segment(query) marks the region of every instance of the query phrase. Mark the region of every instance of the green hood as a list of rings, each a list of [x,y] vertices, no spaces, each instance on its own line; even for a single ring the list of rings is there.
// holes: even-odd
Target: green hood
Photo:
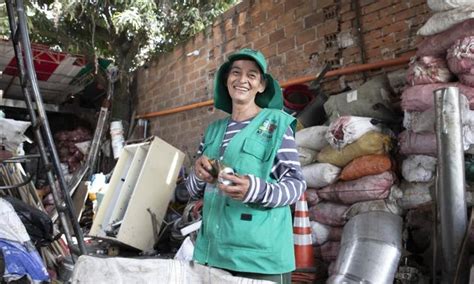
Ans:
[[[283,100],[281,88],[277,80],[273,79],[271,75],[267,73],[267,64],[263,54],[261,52],[248,48],[244,48],[235,53],[231,54],[226,62],[218,69],[214,84],[214,106],[218,109],[222,110],[228,113],[232,113],[232,101],[227,89],[224,77],[231,65],[233,61],[244,59],[249,59],[255,61],[260,68],[263,74],[267,84],[266,88],[263,93],[257,94],[255,101],[259,107],[264,108],[283,109]]]

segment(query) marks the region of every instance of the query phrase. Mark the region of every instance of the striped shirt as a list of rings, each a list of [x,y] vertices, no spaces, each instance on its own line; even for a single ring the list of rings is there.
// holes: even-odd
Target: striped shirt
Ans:
[[[297,201],[306,189],[306,183],[303,177],[295,142],[293,130],[289,126],[284,136],[280,148],[277,152],[271,172],[271,177],[278,181],[275,183],[270,183],[261,178],[249,174],[250,184],[249,189],[243,201],[245,203],[254,203],[261,204],[262,206],[271,208],[293,204]],[[224,152],[231,139],[241,130],[251,122],[252,119],[240,122],[232,120],[229,121],[220,149],[221,157]],[[194,198],[200,198],[203,196],[206,183],[198,178],[192,169],[186,182],[186,186],[190,194]],[[199,145],[198,155],[202,155],[204,141]]]

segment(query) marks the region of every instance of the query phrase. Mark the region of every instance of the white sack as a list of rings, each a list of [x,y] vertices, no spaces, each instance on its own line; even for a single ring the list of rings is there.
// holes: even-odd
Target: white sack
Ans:
[[[196,284],[218,283],[239,284],[269,284],[274,282],[232,276],[229,272],[220,269],[202,265],[194,262],[181,261],[169,259],[138,259],[117,257],[109,258],[104,258],[82,255],[75,264],[71,279],[71,283],[75,284],[92,283],[134,283],[138,284],[145,283],[162,283],[185,284],[191,283]]]
[[[474,18],[474,3],[471,3],[472,6],[463,7],[441,12],[435,13],[431,16],[423,26],[418,30],[417,34],[423,36],[428,36],[436,34],[442,32],[459,23],[467,19]]]
[[[341,170],[340,168],[331,164],[327,163],[315,163],[302,167],[303,175],[308,187],[313,188],[319,188],[324,187],[335,182]]]
[[[12,205],[7,201],[1,198],[0,199],[0,239],[3,239],[20,243],[24,243],[30,241],[30,238],[27,232],[25,227],[15,211]]]
[[[409,155],[402,163],[402,175],[404,179],[410,182],[426,182],[430,181],[433,177],[436,169],[437,159],[433,157],[425,155]]]
[[[4,145],[6,150],[12,153],[16,153],[18,146],[23,142],[30,139],[23,134],[31,124],[31,122],[25,121],[21,121],[10,119],[0,118],[0,143]]]
[[[328,241],[331,226],[327,225],[314,221],[310,221],[312,232],[311,234],[312,238],[312,244],[315,245],[321,245]]]
[[[330,124],[325,136],[328,142],[332,147],[337,149],[341,149],[347,145],[354,142],[368,132],[373,131],[380,132],[381,130],[379,126],[373,124],[374,119],[369,117],[347,116],[341,116],[335,120]]]
[[[403,181],[400,186],[403,192],[403,197],[397,201],[399,206],[404,209],[407,210],[423,206],[431,203],[432,201],[431,191],[430,188],[434,186],[434,182],[411,183],[409,182]]]
[[[312,221],[310,221],[310,223],[312,231],[311,236],[312,234],[312,244],[315,246],[319,246],[329,241],[341,241],[343,227],[338,227],[326,225],[318,222]]]
[[[316,158],[316,156],[318,152],[315,150],[303,147],[297,147],[298,149],[298,155],[301,166],[305,166],[310,164],[314,162]]]
[[[296,132],[295,137],[296,142],[297,146],[311,149],[319,151],[329,144],[325,138],[326,131],[327,133],[328,126],[313,126],[311,127],[305,128]]]
[[[464,7],[468,8],[469,7],[473,7],[474,3],[470,0],[427,0],[427,3],[429,7],[432,11],[444,11],[456,8]]]

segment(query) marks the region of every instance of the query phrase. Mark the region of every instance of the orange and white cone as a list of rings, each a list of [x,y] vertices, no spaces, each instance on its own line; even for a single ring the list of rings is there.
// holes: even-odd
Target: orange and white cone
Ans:
[[[293,231],[294,235],[295,263],[296,261],[296,271],[307,272],[311,272],[315,270],[314,254],[314,250],[312,244],[311,227],[309,218],[309,214],[307,202],[305,196],[305,192],[297,202],[295,207]]]

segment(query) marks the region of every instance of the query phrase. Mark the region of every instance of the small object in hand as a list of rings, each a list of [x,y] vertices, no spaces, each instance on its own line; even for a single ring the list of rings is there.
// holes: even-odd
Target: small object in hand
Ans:
[[[233,169],[229,167],[223,167],[219,173],[218,180],[219,183],[226,185],[233,185],[233,182],[229,180],[222,178],[221,174],[222,175],[224,173],[233,175],[235,174]]]
[[[210,159],[209,162],[210,163],[212,167],[210,171],[207,171],[210,173],[213,178],[217,178],[219,173],[220,164],[218,160],[214,159]]]

